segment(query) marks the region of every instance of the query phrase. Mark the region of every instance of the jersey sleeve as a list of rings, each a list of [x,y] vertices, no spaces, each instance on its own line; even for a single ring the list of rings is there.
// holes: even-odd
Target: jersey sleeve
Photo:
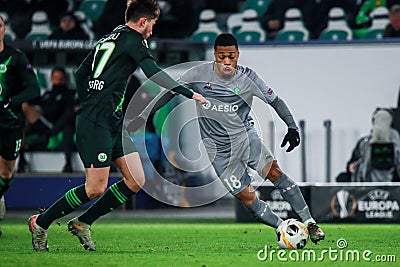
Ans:
[[[186,71],[178,78],[178,82],[179,82],[184,85],[193,90],[195,89],[193,85],[193,81],[197,80],[195,78],[195,76],[196,72],[192,70],[194,69],[192,68]]]
[[[92,50],[86,57],[80,65],[75,72],[75,77],[78,97],[80,102],[82,102],[86,99],[88,92],[88,83],[89,77],[91,73],[91,66],[93,61],[94,53]]]
[[[17,59],[17,68],[20,75],[23,81],[24,90],[22,90],[19,94],[12,96],[12,103],[19,105],[25,102],[33,99],[40,96],[40,89],[35,72],[33,70],[32,66],[29,62],[27,58],[24,54],[20,52]]]
[[[255,87],[254,91],[255,91],[254,95],[258,97],[265,102],[274,108],[279,117],[284,121],[288,128],[298,129],[297,125],[291,112],[285,102],[276,94],[272,88],[265,83],[263,79],[262,79],[253,71],[249,69],[249,77],[254,83]]]
[[[167,89],[183,95],[190,99],[193,97],[193,91],[184,86],[180,84],[167,74],[166,72],[159,68],[154,59],[145,58],[145,59],[140,62],[140,66],[147,77],[151,79],[151,81],[152,81],[158,84]]]
[[[248,78],[254,83],[254,95],[262,100],[268,104],[270,104],[274,101],[277,96],[273,89],[260,77],[257,73],[250,69],[247,70],[248,74]]]
[[[143,59],[148,58],[154,59],[150,52],[147,42],[147,40],[143,38],[141,40],[133,37],[134,36],[128,35],[127,38],[127,50],[130,56],[131,57],[139,64]]]

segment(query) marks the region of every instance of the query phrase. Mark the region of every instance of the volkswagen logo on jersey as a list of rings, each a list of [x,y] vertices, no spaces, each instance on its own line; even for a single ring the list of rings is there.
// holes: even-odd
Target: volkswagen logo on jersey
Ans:
[[[99,153],[98,156],[98,160],[101,162],[105,162],[107,159],[107,155],[104,153]]]

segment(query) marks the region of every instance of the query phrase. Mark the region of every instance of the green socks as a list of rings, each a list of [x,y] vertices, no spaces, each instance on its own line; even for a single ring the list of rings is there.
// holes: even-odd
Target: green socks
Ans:
[[[68,191],[63,197],[58,200],[49,208],[45,210],[45,212],[38,217],[36,223],[43,228],[47,229],[53,221],[66,215],[70,213],[84,204],[90,201],[86,193],[85,189],[85,185],[81,185]]]
[[[106,191],[87,211],[77,218],[80,221],[86,223],[90,225],[96,220],[100,217],[112,211],[127,201],[129,197],[130,197],[136,193],[132,191],[125,184],[124,180],[122,180],[116,183],[115,183],[109,187]]]

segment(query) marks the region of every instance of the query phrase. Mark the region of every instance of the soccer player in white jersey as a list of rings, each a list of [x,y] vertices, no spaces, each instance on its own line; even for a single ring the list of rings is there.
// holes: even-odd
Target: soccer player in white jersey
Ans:
[[[271,210],[268,204],[258,198],[251,184],[251,179],[248,173],[248,168],[256,170],[260,176],[271,181],[280,192],[284,199],[288,201],[307,227],[309,231],[311,240],[315,243],[324,239],[325,235],[312,217],[308,207],[297,184],[282,171],[272,153],[263,143],[253,126],[249,121],[249,114],[254,97],[258,97],[271,106],[288,127],[288,131],[283,140],[281,147],[289,145],[286,151],[290,152],[301,143],[297,126],[292,114],[285,103],[252,69],[238,65],[239,52],[237,40],[232,34],[222,33],[216,39],[214,45],[214,53],[215,61],[195,66],[184,73],[179,80],[194,91],[204,96],[209,102],[204,105],[196,104],[201,137],[214,168],[221,181],[230,193],[240,200],[253,217],[264,224],[277,228],[282,222],[281,218]],[[156,101],[155,105],[150,104],[148,110],[153,106],[152,112],[160,108],[173,97],[174,93],[168,93]],[[139,117],[132,121],[128,126],[128,130],[133,130],[143,123],[143,119]]]

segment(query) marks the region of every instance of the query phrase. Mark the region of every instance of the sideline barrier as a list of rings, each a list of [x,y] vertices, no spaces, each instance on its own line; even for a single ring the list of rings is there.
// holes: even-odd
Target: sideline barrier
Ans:
[[[7,209],[14,209],[14,210],[47,208],[66,193],[69,190],[84,183],[85,182],[85,178],[83,174],[73,174],[69,175],[61,174],[42,174],[20,175],[17,174],[13,180],[10,189],[5,194]],[[110,176],[108,186],[121,179],[117,174]],[[82,206],[82,208],[88,207],[92,202],[92,201]]]
[[[320,223],[400,223],[400,210],[399,206],[400,200],[400,183],[299,183],[301,190],[314,218]],[[284,219],[291,218],[299,218],[292,209],[289,203],[284,200],[278,190],[271,186],[261,186],[256,189],[260,194],[260,198],[267,202],[274,212],[275,212]],[[243,207],[240,202],[236,201],[235,208],[237,222],[256,222]]]

